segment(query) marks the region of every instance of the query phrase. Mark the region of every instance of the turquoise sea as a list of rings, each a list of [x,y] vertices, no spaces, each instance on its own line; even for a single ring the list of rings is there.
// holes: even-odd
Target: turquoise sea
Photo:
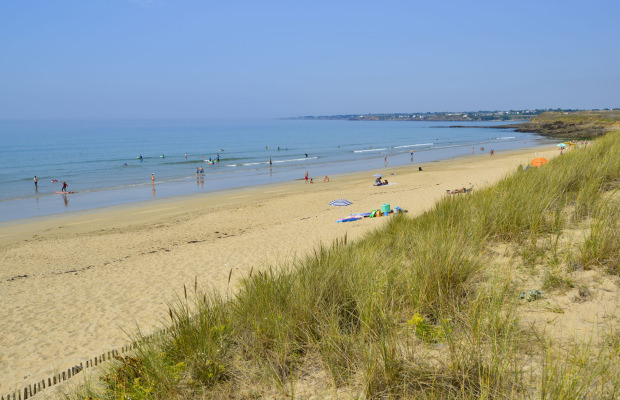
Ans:
[[[449,128],[454,122],[404,122],[309,120],[248,120],[234,121],[200,120],[53,120],[21,121],[3,120],[0,124],[0,220],[5,221],[103,207],[132,202],[148,201],[152,199],[302,179],[306,171],[317,180],[329,175],[368,170],[370,181],[373,174],[382,170],[387,155],[388,166],[423,165],[432,161],[470,155],[473,146],[477,154],[493,149],[497,151],[539,146],[550,142],[535,134],[514,132],[510,130],[472,127],[500,125],[492,122],[458,123],[472,128]],[[73,194],[56,194],[64,180]],[[209,158],[216,159],[219,152],[220,162],[208,163]],[[203,166],[204,172],[197,177],[196,170]],[[40,179],[36,188],[33,181],[35,175]],[[155,174],[155,185],[151,184],[151,174]],[[409,154],[414,150],[413,163]]]

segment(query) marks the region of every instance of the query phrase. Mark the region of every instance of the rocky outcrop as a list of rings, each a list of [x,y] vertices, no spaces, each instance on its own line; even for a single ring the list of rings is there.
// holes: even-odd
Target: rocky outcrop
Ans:
[[[613,128],[609,126],[594,124],[580,124],[561,121],[547,122],[546,121],[542,123],[529,122],[516,125],[516,132],[532,132],[537,133],[543,136],[561,139],[590,139],[604,134]],[[515,129],[515,124],[510,127]]]
[[[506,128],[514,129],[518,132],[533,132],[548,137],[560,139],[591,139],[604,134],[612,130],[620,129],[620,111],[611,110],[609,111],[585,111],[568,113],[548,112],[543,113],[529,121],[524,123],[500,126]]]

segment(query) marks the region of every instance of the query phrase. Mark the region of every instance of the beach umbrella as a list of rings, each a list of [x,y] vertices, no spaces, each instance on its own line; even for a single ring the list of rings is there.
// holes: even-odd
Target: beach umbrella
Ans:
[[[353,204],[353,203],[345,199],[336,199],[338,200],[331,201],[329,204],[329,205],[334,206],[347,206]]]
[[[561,148],[566,147],[566,144],[564,143],[560,143],[556,145],[559,147],[563,147]]]
[[[538,167],[543,165],[547,163],[547,159],[540,157],[542,158],[537,158],[531,161],[530,164],[535,167]]]

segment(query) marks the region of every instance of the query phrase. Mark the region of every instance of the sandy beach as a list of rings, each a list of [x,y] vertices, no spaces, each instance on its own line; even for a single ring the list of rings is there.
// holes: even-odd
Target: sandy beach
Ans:
[[[167,303],[183,292],[183,284],[193,287],[195,278],[206,289],[234,291],[236,282],[250,271],[305,255],[321,243],[328,244],[344,235],[353,240],[384,224],[390,217],[370,219],[346,223],[334,223],[338,219],[355,212],[368,212],[386,203],[406,209],[412,217],[427,210],[450,189],[473,186],[477,189],[491,184],[537,156],[554,157],[558,152],[555,146],[495,154],[493,158],[486,153],[460,159],[422,164],[423,172],[418,171],[419,164],[330,177],[330,182],[323,183],[323,176],[313,176],[313,185],[300,181],[208,194],[158,200],[151,202],[0,224],[0,394],[44,378],[128,342],[128,333],[134,333],[137,325],[144,333],[159,328],[167,315]],[[373,187],[374,173],[382,173],[393,185]],[[354,203],[347,207],[332,207],[327,203],[341,197]]]

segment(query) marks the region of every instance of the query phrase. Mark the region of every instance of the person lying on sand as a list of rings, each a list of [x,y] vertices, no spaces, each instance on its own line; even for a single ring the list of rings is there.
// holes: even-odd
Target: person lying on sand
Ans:
[[[463,187],[452,190],[447,189],[446,192],[449,194],[454,194],[467,193],[472,191],[473,190],[473,186],[469,188],[467,188]]]

